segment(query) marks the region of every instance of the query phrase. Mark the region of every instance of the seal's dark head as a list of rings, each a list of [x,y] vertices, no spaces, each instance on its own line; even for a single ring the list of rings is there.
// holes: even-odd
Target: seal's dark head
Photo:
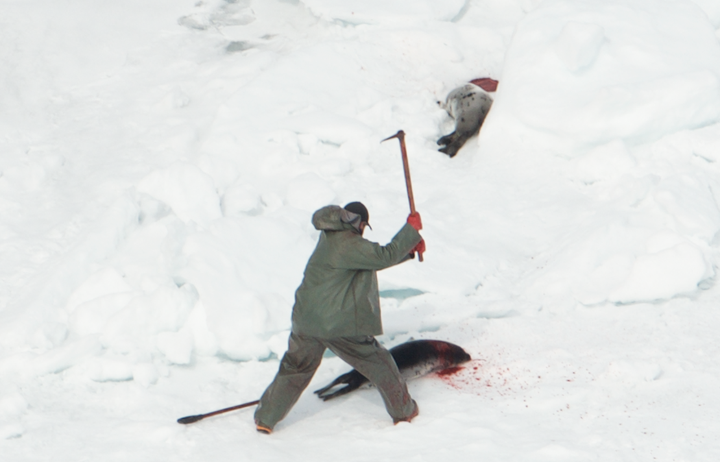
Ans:
[[[428,343],[432,345],[433,350],[437,353],[438,357],[445,365],[445,367],[450,367],[459,365],[471,361],[470,355],[461,347],[452,343],[448,342],[433,340],[427,340]]]
[[[463,349],[457,345],[451,344],[451,355],[455,364],[463,364],[472,360],[471,356]]]

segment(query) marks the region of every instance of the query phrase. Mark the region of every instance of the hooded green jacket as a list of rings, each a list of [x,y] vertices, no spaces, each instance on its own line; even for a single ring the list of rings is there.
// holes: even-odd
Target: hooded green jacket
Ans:
[[[364,239],[359,231],[360,217],[338,206],[325,206],[314,213],[312,223],[321,233],[318,243],[306,267],[303,280],[296,292],[292,318],[292,329],[295,334],[324,338],[346,337],[383,334],[376,271],[395,265],[410,258],[409,253],[421,240],[420,234],[411,226],[407,224],[396,234],[388,245],[382,246]]]

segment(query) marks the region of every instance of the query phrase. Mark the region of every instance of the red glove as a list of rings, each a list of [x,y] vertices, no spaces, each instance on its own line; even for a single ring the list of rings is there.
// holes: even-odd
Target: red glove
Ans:
[[[422,229],[422,224],[420,215],[418,212],[414,212],[409,215],[407,219],[407,223],[411,225],[412,227],[418,231]]]
[[[411,250],[409,254],[411,258],[415,258],[415,254],[417,251],[420,256],[420,259],[422,259],[422,255],[425,251],[426,250],[425,243],[424,239],[423,239]]]

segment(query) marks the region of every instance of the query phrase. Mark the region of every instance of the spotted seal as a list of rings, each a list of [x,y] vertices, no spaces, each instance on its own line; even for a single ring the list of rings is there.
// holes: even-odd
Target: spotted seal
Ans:
[[[441,137],[436,143],[442,147],[438,150],[452,157],[454,157],[467,140],[478,133],[490,109],[493,101],[488,92],[495,91],[498,82],[490,78],[474,79],[469,83],[450,92],[444,103],[438,102],[449,114],[455,121],[455,131],[448,135]]]

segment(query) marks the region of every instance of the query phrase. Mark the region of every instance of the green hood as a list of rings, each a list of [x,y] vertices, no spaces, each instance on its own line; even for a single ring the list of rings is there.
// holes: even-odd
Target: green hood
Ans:
[[[350,212],[339,206],[335,205],[329,205],[318,210],[313,214],[312,223],[317,230],[324,231],[339,231],[349,229],[354,229],[359,232],[359,228],[361,220],[360,215]]]

